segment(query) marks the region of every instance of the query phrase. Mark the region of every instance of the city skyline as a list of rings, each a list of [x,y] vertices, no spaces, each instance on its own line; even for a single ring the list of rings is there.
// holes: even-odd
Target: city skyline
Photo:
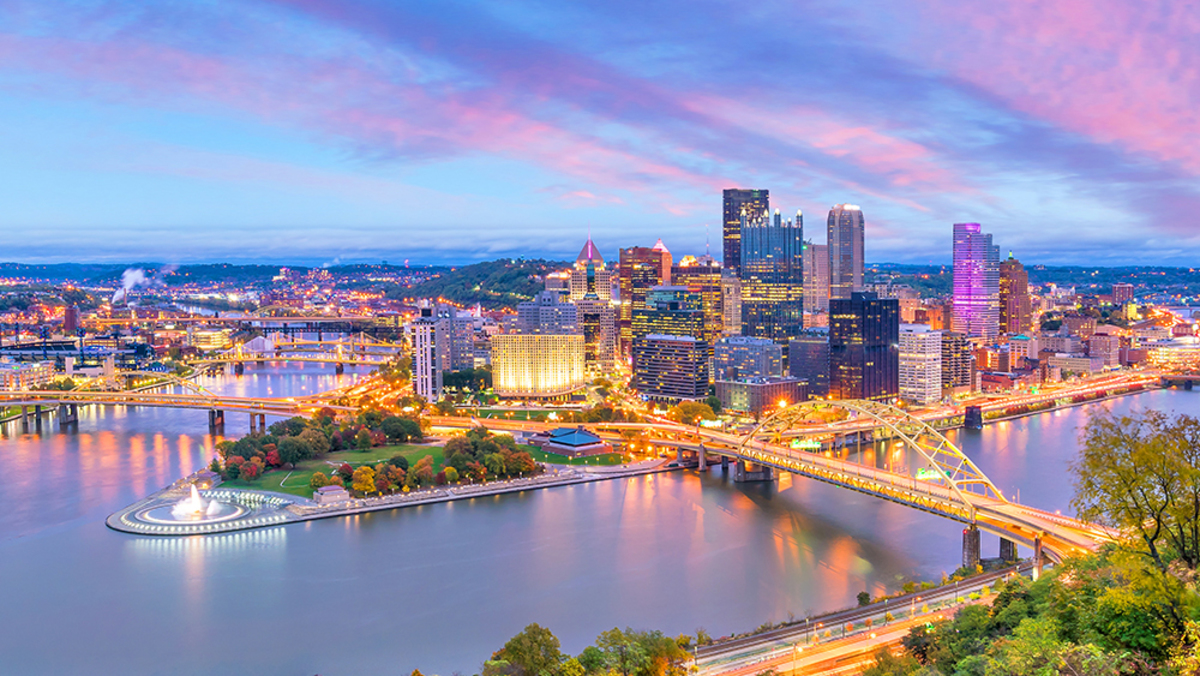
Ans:
[[[769,189],[776,202],[820,214],[836,203],[859,203],[867,213],[867,261],[948,262],[941,232],[952,222],[981,222],[1025,259],[1047,264],[1187,263],[1200,250],[1194,220],[1200,201],[1193,107],[1200,85],[1188,25],[1168,3],[1109,3],[1085,12],[1064,1],[981,12],[960,4],[768,7],[752,13],[734,5],[663,6],[443,5],[436,7],[329,1],[191,5],[98,1],[65,13],[59,3],[13,2],[0,22],[6,181],[0,243],[18,261],[367,261],[462,262],[520,255],[568,260],[579,245],[573,222],[615,251],[649,230],[681,251],[701,252],[706,242],[721,248],[721,190],[746,186]]]

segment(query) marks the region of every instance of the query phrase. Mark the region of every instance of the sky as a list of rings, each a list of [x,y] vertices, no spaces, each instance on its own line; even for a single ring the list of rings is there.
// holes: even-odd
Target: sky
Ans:
[[[769,188],[772,208],[804,215],[806,236],[823,243],[827,210],[836,203],[859,204],[865,214],[868,262],[949,262],[953,222],[981,222],[1002,249],[1032,264],[1196,264],[1200,250],[1200,2],[1130,0],[636,1],[573,1],[145,0],[75,2],[0,0],[0,261],[99,261],[462,262],[511,256],[573,258],[590,233],[605,256],[661,238],[676,256],[721,251],[721,189],[735,187]]]

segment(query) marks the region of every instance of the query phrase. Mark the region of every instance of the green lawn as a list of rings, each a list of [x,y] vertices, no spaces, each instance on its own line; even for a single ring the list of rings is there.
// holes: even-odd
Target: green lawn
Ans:
[[[432,456],[435,472],[439,470],[443,460],[443,449],[439,446],[398,445],[373,448],[365,451],[345,450],[329,453],[324,458],[307,460],[300,463],[289,474],[288,470],[273,470],[252,481],[238,479],[225,481],[223,486],[280,492],[307,498],[311,498],[313,491],[309,486],[312,475],[319,471],[329,477],[343,461],[355,467],[366,464],[373,465],[391,458],[396,455],[403,455],[409,460],[410,466],[426,455]]]
[[[531,446],[524,447],[536,462],[565,465],[603,465],[608,466],[621,464],[625,461],[620,453],[612,453],[572,458],[562,455],[546,452]]]

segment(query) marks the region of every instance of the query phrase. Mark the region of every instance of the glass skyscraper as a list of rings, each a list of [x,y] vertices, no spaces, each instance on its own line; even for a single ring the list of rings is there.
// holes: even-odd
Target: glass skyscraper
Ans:
[[[850,299],[852,292],[863,290],[865,220],[859,206],[848,204],[838,204],[830,209],[827,222],[827,244],[829,260],[829,299]]]
[[[895,299],[880,299],[876,294],[867,292],[854,292],[850,299],[835,299],[830,302],[830,399],[861,399],[883,401],[891,401],[899,395],[899,301]]]
[[[723,267],[737,276],[740,272],[741,256],[741,218],[743,211],[755,215],[769,211],[769,191],[764,189],[743,189],[736,188],[723,190]]]
[[[981,337],[991,340],[999,335],[1000,300],[999,277],[999,249],[992,244],[992,235],[983,233],[979,223],[959,223],[953,225],[953,330],[971,337]]]
[[[743,216],[741,230],[742,330],[742,335],[765,338],[783,343],[801,333],[803,317],[803,261],[804,247],[802,214],[797,212],[795,221],[784,221],[778,211],[773,216],[766,211],[752,217],[748,213]]]

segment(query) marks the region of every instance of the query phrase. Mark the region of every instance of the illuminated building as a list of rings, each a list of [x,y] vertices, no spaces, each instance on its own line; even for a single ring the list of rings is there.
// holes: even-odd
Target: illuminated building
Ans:
[[[830,307],[830,398],[850,400],[857,399],[891,401],[899,395],[898,341],[899,337],[899,305],[896,299],[879,299],[873,292],[853,292],[850,299],[831,299]]]
[[[219,329],[189,328],[188,335],[189,344],[199,350],[204,351],[229,348],[232,344],[231,336],[232,330],[225,328]]]
[[[829,299],[849,299],[853,292],[863,290],[865,220],[859,206],[848,204],[839,204],[831,207],[827,221],[827,244],[829,259]]]
[[[55,370],[53,361],[39,361],[41,362],[24,363],[0,362],[0,390],[9,391],[17,391],[39,389],[54,378]]]
[[[563,396],[582,388],[586,383],[584,338],[583,334],[563,335],[541,334],[499,334],[491,337],[493,389],[498,396],[521,398],[551,398]]]
[[[748,378],[783,377],[783,347],[768,339],[740,336],[721,338],[715,345],[713,360],[714,377],[718,380],[732,380]]]
[[[739,276],[742,281],[742,335],[766,338],[782,342],[801,333],[803,318],[803,252],[804,248],[802,214],[797,212],[795,221],[784,221],[777,210],[773,216],[766,212],[756,215],[743,212],[741,232],[741,268]]]
[[[693,336],[709,345],[701,294],[691,291],[687,286],[655,286],[646,293],[645,307],[634,311],[632,321],[631,336],[633,340],[652,334],[662,334],[682,336]]]
[[[780,377],[757,377],[755,378],[740,378],[733,380],[717,380],[715,384],[716,395],[721,401],[722,410],[759,417],[774,410],[807,400],[808,396],[806,383],[800,379]]]
[[[602,256],[589,237],[569,274],[569,297],[577,309],[578,326],[585,338],[585,365],[594,372],[606,373],[615,367],[617,338],[617,309],[612,300],[612,271],[608,269]]]
[[[573,267],[569,274],[569,285],[570,297],[572,301],[587,298],[593,298],[609,302],[612,298],[612,271],[608,269],[602,256],[589,237],[577,258]]]
[[[534,300],[517,304],[516,330],[521,333],[562,334],[572,334],[579,333],[578,309],[576,305],[562,300],[561,295],[556,291],[541,291]]]
[[[1104,366],[1109,367],[1119,366],[1121,362],[1120,358],[1122,342],[1120,335],[1096,332],[1088,341],[1088,356],[1100,358]]]
[[[899,342],[899,388],[900,396],[903,400],[920,405],[927,405],[937,403],[942,398],[942,336],[940,332],[931,330],[927,325],[904,324],[900,327]]]
[[[632,342],[632,320],[634,311],[645,308],[646,293],[653,287],[670,284],[671,264],[671,255],[659,239],[654,247],[633,247],[620,250],[618,267],[619,289],[619,309],[618,320],[621,350],[628,355]]]
[[[444,317],[439,317],[433,307],[426,303],[419,310],[419,316],[408,325],[407,330],[409,341],[412,348],[412,381],[415,394],[430,402],[437,402],[441,397],[443,386],[443,373],[450,369],[450,340],[448,324]]]
[[[992,244],[992,235],[982,233],[980,223],[958,223],[953,225],[953,330],[965,334],[969,337],[981,337],[991,340],[998,336],[1000,327],[999,272],[999,249]]]
[[[1063,325],[1068,330],[1071,335],[1076,336],[1084,340],[1089,339],[1097,329],[1097,322],[1095,318],[1081,315],[1068,315],[1063,318]]]
[[[1020,262],[1012,257],[1011,252],[1009,258],[999,264],[1000,333],[1009,334],[1021,334],[1030,330],[1032,318],[1030,296],[1028,286],[1028,273]]]
[[[807,381],[807,391],[811,396],[824,398],[829,395],[830,354],[829,343],[829,327],[812,327],[804,330],[801,335],[790,340],[788,344],[788,368],[790,376]]]
[[[685,287],[692,293],[699,294],[705,324],[704,333],[705,340],[712,343],[725,331],[725,324],[723,300],[722,268],[714,259],[707,255],[697,259],[691,256],[686,256],[672,268],[672,285]]]
[[[813,244],[810,239],[806,244],[803,259],[804,310],[811,313],[822,312],[827,312],[830,295],[829,246]]]
[[[80,311],[78,305],[71,305],[64,308],[63,325],[63,332],[69,335],[77,331],[80,327]]]
[[[755,214],[769,211],[769,191],[764,189],[724,189],[723,194],[723,267],[739,278],[742,257],[741,250],[741,231],[742,223],[741,216],[744,211]]]
[[[970,342],[964,334],[952,331],[942,331],[942,383],[943,389],[951,393],[969,392],[973,389],[974,379],[974,366],[975,362]]]
[[[703,400],[708,394],[708,346],[704,341],[692,336],[651,334],[633,340],[633,388],[644,397],[655,400]]]
[[[1127,283],[1113,283],[1112,288],[1113,304],[1119,306],[1131,303],[1134,299],[1134,288],[1133,284]]]
[[[741,333],[742,320],[741,281],[729,269],[722,270],[721,284],[723,333],[727,335],[737,335]]]
[[[1200,343],[1194,338],[1182,338],[1161,343],[1147,345],[1147,364],[1153,368],[1177,372],[1200,372]]]

